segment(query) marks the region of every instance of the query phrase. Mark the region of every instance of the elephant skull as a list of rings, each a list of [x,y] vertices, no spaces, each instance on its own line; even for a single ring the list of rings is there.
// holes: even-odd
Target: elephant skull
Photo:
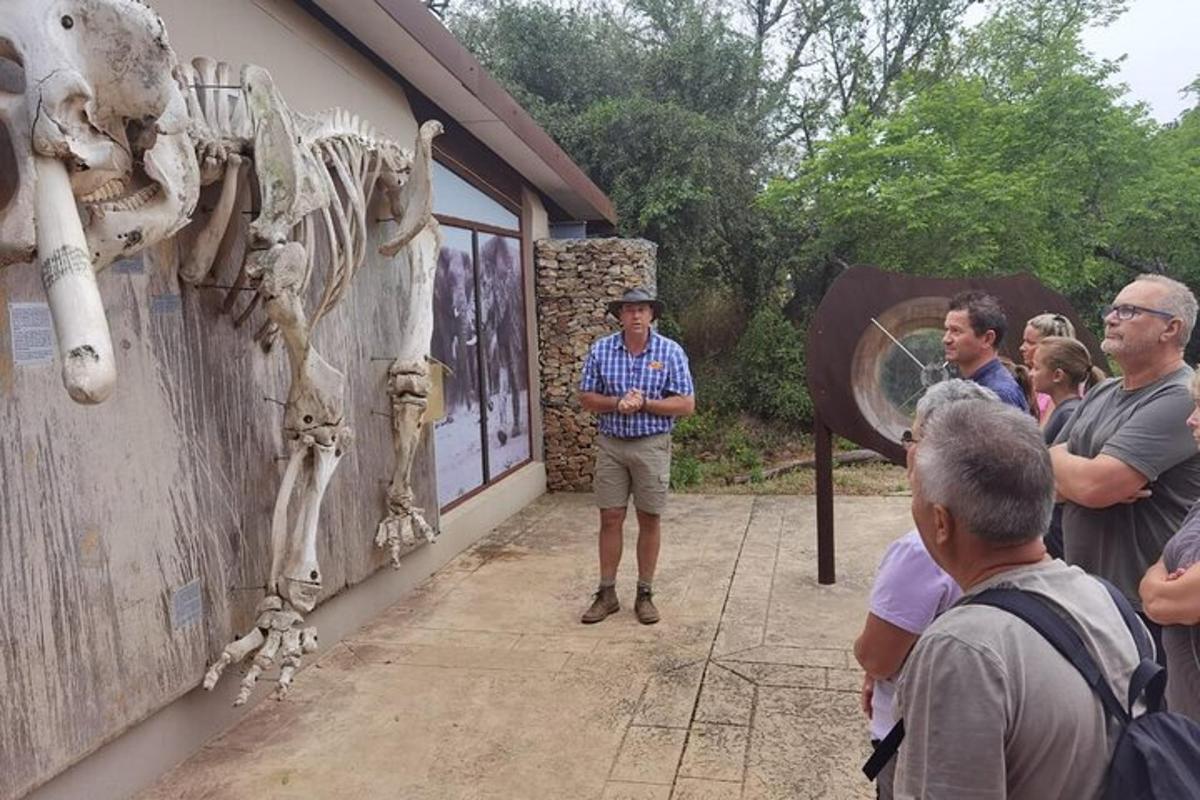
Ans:
[[[106,321],[92,274],[115,260],[171,236],[188,222],[199,195],[199,171],[191,141],[184,97],[176,77],[177,62],[160,18],[144,4],[130,0],[0,0],[0,168],[0,265],[36,258],[40,262],[64,362],[64,380],[73,398],[82,402],[101,402],[115,379]]]

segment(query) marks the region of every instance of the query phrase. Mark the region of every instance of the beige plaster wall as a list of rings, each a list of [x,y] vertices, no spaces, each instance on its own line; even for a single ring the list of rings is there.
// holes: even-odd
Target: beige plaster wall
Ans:
[[[0,568],[0,684],[0,799],[19,797],[111,741],[111,745],[55,781],[58,786],[86,786],[91,797],[123,797],[138,775],[165,769],[235,716],[223,710],[238,674],[230,671],[216,696],[196,690],[207,664],[251,625],[268,569],[270,515],[286,451],[280,432],[288,364],[282,346],[265,355],[250,339],[258,319],[237,330],[219,310],[223,292],[180,287],[175,272],[187,234],[147,252],[134,273],[107,271],[98,278],[117,350],[118,388],[105,405],[88,409],[70,402],[60,384],[58,365],[15,366],[10,342],[8,302],[45,302],[35,265],[21,263],[0,271]],[[416,550],[396,577],[371,542],[393,466],[386,396],[386,360],[397,348],[400,259],[383,259],[370,244],[368,260],[342,304],[323,320],[315,338],[317,349],[347,376],[347,412],[358,439],[329,484],[322,511],[319,550],[327,600],[371,577],[365,587],[338,598],[338,614],[316,609],[337,622],[321,634],[326,645],[357,625],[510,513],[510,507],[545,490],[541,464],[479,496],[444,526],[442,544]],[[200,55],[268,67],[293,110],[313,113],[337,104],[370,120],[382,132],[409,145],[417,127],[403,92],[363,58],[289,2],[153,0],[182,59]],[[414,472],[417,501],[436,519],[431,440],[427,432]],[[201,617],[191,624],[175,626],[170,610],[177,591],[197,583],[201,593]],[[256,692],[256,700],[270,692],[269,680]]]
[[[251,63],[267,68],[292,109],[307,114],[338,105],[369,119],[380,132],[406,144],[415,138],[417,124],[402,89],[372,66],[369,61],[289,0],[148,0],[166,23],[169,40],[182,61],[203,55],[237,65]]]

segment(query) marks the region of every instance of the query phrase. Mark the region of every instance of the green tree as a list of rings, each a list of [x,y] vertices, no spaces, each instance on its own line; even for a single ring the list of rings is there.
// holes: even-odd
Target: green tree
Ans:
[[[622,235],[647,237],[659,243],[659,289],[672,308],[684,307],[701,287],[717,282],[734,287],[752,303],[773,283],[772,260],[761,245],[770,238],[759,222],[755,201],[765,179],[764,165],[771,152],[761,109],[760,80],[753,39],[735,30],[725,16],[699,0],[633,0],[621,11],[563,9],[541,0],[532,3],[490,2],[475,13],[452,18],[456,33],[615,201]]]
[[[1030,14],[1031,3],[1016,3],[1017,9],[989,20],[963,44],[966,50],[955,73],[913,94],[892,113],[875,117],[863,109],[790,178],[775,181],[762,201],[779,218],[814,227],[799,267],[792,272],[795,303],[821,294],[842,263],[862,262],[910,272],[955,276],[1031,271],[1072,298],[1082,311],[1096,306],[1129,277],[1134,262],[1166,264],[1165,245],[1156,238],[1138,239],[1130,233],[1151,228],[1140,216],[1157,207],[1177,225],[1174,256],[1198,223],[1173,195],[1195,178],[1195,135],[1188,118],[1171,130],[1159,130],[1140,107],[1123,105],[1111,78],[1116,66],[1091,60],[1079,43],[1080,16]]]

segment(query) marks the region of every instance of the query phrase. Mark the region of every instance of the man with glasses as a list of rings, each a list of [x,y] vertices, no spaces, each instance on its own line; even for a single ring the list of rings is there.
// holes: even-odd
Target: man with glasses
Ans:
[[[1064,503],[1063,521],[1065,560],[1114,583],[1140,612],[1138,586],[1143,573],[1159,559],[1165,542],[1177,531],[1191,505],[1200,497],[1200,455],[1185,423],[1194,406],[1189,390],[1193,372],[1182,355],[1196,320],[1197,302],[1190,288],[1162,275],[1142,275],[1121,290],[1112,304],[1102,311],[1106,331],[1101,348],[1119,365],[1121,376],[1100,383],[1089,392],[1050,450],[1057,491]],[[1148,623],[1158,642],[1159,626]]]

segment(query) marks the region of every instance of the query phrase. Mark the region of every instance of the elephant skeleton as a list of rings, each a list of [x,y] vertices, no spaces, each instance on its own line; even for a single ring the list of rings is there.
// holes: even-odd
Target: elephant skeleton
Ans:
[[[241,226],[231,223],[242,208],[258,209],[249,226],[245,256],[224,304],[239,326],[260,306],[267,317],[253,337],[266,348],[282,337],[292,370],[282,432],[291,453],[277,493],[271,528],[271,570],[254,629],[226,649],[205,675],[204,686],[212,689],[227,665],[256,654],[235,703],[245,703],[261,671],[280,661],[279,697],[286,693],[303,653],[316,649],[316,631],[300,626],[322,590],[316,547],[320,505],[335,468],[354,438],[344,408],[345,377],[313,348],[314,327],[341,300],[366,256],[371,208],[381,207],[397,226],[379,252],[406,256],[400,352],[388,373],[397,464],[376,543],[391,548],[393,561],[415,530],[432,540],[433,532],[413,503],[409,480],[429,388],[428,368],[434,274],[441,235],[432,216],[431,151],[441,127],[435,120],[421,126],[413,153],[380,136],[357,117],[339,109],[308,117],[289,110],[266,69],[246,65],[235,84],[229,65],[203,58],[180,65],[158,15],[137,0],[0,0],[0,167],[13,167],[0,182],[0,265],[38,259],[57,335],[66,389],[76,402],[102,403],[117,380],[112,345],[94,273],[191,225],[194,243],[179,265],[182,281],[200,285],[233,251]],[[201,187],[213,185],[217,200],[205,221],[195,215]],[[325,266],[319,300],[310,314],[305,302],[318,264]]]
[[[266,635],[236,702],[245,703],[257,674],[273,659],[270,634],[287,619],[293,627],[314,607],[322,585],[315,544],[320,504],[337,465],[354,437],[344,418],[344,376],[312,347],[313,328],[342,297],[366,255],[369,215],[377,188],[398,229],[380,249],[385,256],[407,251],[406,298],[419,302],[404,320],[430,318],[433,275],[424,273],[436,257],[439,236],[432,215],[431,169],[432,140],[442,129],[436,121],[421,126],[414,155],[381,138],[358,118],[338,109],[312,118],[294,113],[287,106],[265,70],[254,66],[243,67],[239,88],[231,92],[227,65],[200,58],[183,71],[202,181],[220,182],[220,196],[179,273],[193,285],[205,281],[214,267],[238,205],[246,159],[253,163],[260,212],[249,225],[250,248],[224,304],[231,311],[242,288],[258,289],[237,318],[243,320],[261,300],[267,319],[254,336],[268,348],[278,333],[284,341],[293,372],[282,426],[291,450],[273,511],[268,596],[282,602],[264,607],[254,630],[228,648],[206,675],[205,687],[213,687],[226,665],[248,654],[247,647]],[[400,411],[394,421],[401,498],[410,500],[390,510],[377,543],[391,547],[394,562],[403,531],[416,527],[432,539],[432,529],[412,503],[408,483],[429,387],[427,366],[429,334],[413,338],[406,329],[401,354],[389,372],[390,391]],[[303,302],[321,254],[328,265],[320,300],[310,320]],[[315,637],[286,635],[277,642],[286,662],[297,661],[307,642],[315,648]],[[293,494],[301,500],[295,515],[289,514]],[[279,682],[279,695],[285,694],[291,679]]]

